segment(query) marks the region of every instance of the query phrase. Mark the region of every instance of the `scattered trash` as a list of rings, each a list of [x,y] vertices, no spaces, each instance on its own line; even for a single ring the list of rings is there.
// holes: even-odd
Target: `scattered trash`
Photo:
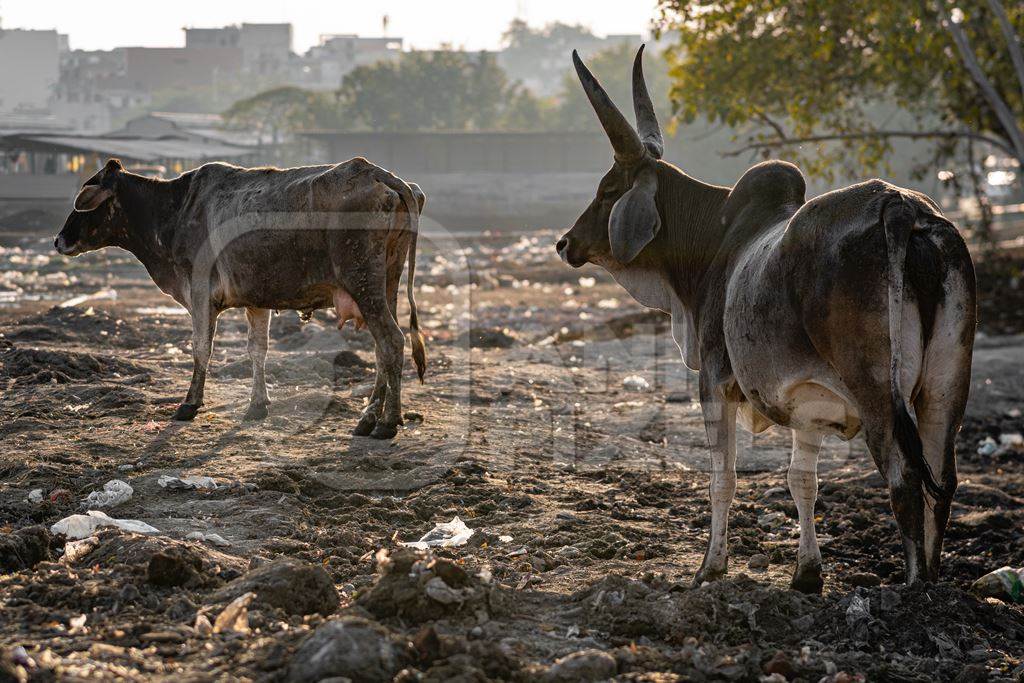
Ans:
[[[1024,447],[1024,436],[1020,433],[1006,433],[1000,434],[999,441],[1000,445],[1002,446],[1014,448],[1020,448]]]
[[[1008,566],[1004,566],[981,577],[974,582],[971,587],[971,591],[982,597],[991,597],[1007,602],[1024,603],[1024,568],[1015,569]]]
[[[641,392],[647,392],[651,390],[650,383],[642,377],[637,375],[629,375],[622,380],[622,388],[628,391]]]
[[[159,530],[141,521],[116,519],[110,517],[101,511],[90,510],[83,514],[77,514],[66,517],[53,525],[50,532],[56,535],[62,535],[69,539],[77,540],[89,537],[99,528],[106,527],[117,527],[128,531],[140,533],[153,533]]]
[[[1020,451],[1024,450],[1024,435],[1018,432],[1013,433],[1003,433],[999,435],[998,441],[991,437],[987,437],[978,443],[977,453],[982,456],[1001,456],[1007,454],[1012,451]]]
[[[851,597],[851,602],[845,613],[845,620],[852,631],[854,638],[862,642],[867,642],[869,633],[869,625],[871,621],[870,604],[870,599],[854,593]]]
[[[450,522],[440,523],[421,537],[418,541],[400,543],[406,547],[423,550],[431,547],[456,547],[466,544],[475,532],[464,524],[465,523],[456,515]]]
[[[512,542],[513,538],[511,535],[500,535],[498,538],[499,541],[503,543],[507,543]]]
[[[228,631],[239,633],[249,633],[248,614],[248,606],[256,597],[256,593],[248,592],[235,599],[222,611],[213,624],[213,634]]]
[[[98,540],[94,537],[89,537],[81,540],[67,542],[65,545],[63,558],[66,563],[74,563],[83,558],[93,551],[98,545]]]
[[[43,496],[42,489],[34,489],[29,492],[26,498],[27,501],[34,504],[38,504],[42,502]]]
[[[118,506],[130,499],[133,493],[133,488],[124,481],[115,479],[110,481],[105,484],[102,491],[94,491],[88,495],[82,505],[84,507],[97,507],[101,508]]]
[[[191,476],[179,477],[167,475],[161,475],[158,480],[158,484],[164,488],[184,490],[216,490],[218,487],[216,480],[208,476]]]
[[[195,531],[186,535],[186,540],[196,540],[202,542],[207,542],[220,547],[230,547],[232,544],[217,533],[206,533]]]
[[[54,504],[66,504],[72,502],[72,495],[69,490],[62,488],[56,488],[51,491],[48,497],[50,502]]]
[[[85,294],[74,297],[63,302],[58,305],[59,308],[68,308],[77,306],[89,300],[117,300],[117,292],[112,289],[103,289],[90,294]],[[91,307],[86,311],[86,315],[92,315],[95,313]]]

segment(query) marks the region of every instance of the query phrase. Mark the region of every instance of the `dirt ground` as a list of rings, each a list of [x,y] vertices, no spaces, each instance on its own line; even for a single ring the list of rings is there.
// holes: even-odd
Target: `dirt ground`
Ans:
[[[694,590],[689,584],[702,556],[709,522],[707,466],[694,377],[682,364],[661,317],[642,310],[600,270],[566,268],[553,255],[554,234],[422,240],[418,299],[428,338],[428,382],[419,386],[407,361],[403,427],[393,443],[349,436],[372,379],[372,345],[367,332],[338,332],[325,312],[304,325],[289,311],[273,318],[270,356],[271,416],[260,424],[241,423],[250,388],[243,316],[236,311],[221,317],[204,411],[189,425],[168,422],[190,377],[189,321],[126,253],[110,250],[68,261],[51,253],[47,239],[6,233],[0,266],[0,680],[169,679],[416,681],[937,680],[1024,680],[1024,608],[969,594],[972,581],[1000,565],[1024,567],[1024,450],[1009,446],[979,456],[979,442],[1024,431],[1024,352],[1019,261],[984,270],[982,316],[968,417],[960,438],[960,487],[951,518],[941,584],[903,587],[902,560],[885,490],[861,442],[828,441],[822,454],[817,526],[827,575],[823,596],[807,596],[787,589],[797,544],[796,511],[785,486],[789,436],[781,430],[741,438],[740,483],[730,522],[731,560],[729,578]],[[50,532],[51,524],[89,508],[156,527],[149,535],[107,528],[76,544]],[[474,532],[465,545],[422,551],[402,546],[457,516]],[[134,489],[128,501],[100,509],[85,499],[115,478]],[[161,487],[164,476],[212,476],[215,490]]]

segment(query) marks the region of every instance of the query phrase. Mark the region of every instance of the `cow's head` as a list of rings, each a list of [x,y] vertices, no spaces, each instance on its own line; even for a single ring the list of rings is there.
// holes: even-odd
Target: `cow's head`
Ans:
[[[657,190],[657,164],[663,152],[664,142],[642,72],[642,45],[635,58],[633,69],[633,99],[637,128],[633,128],[609,97],[603,88],[574,51],[573,60],[581,83],[614,149],[614,164],[601,180],[595,197],[570,230],[558,241],[556,248],[562,259],[576,268],[588,262],[612,268],[628,265],[647,246],[658,232],[661,222],[655,201]]]
[[[54,242],[55,249],[62,255],[73,256],[115,244],[118,238],[126,233],[127,225],[125,216],[117,197],[118,188],[123,178],[124,168],[119,160],[111,158],[103,168],[85,182],[75,200],[73,209]]]

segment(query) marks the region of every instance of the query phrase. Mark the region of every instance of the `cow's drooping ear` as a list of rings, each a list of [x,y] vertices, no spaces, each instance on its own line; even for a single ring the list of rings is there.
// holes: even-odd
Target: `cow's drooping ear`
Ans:
[[[100,185],[85,185],[77,196],[74,203],[74,209],[78,212],[88,212],[96,209],[114,194],[112,189],[106,188]]]
[[[624,265],[630,263],[654,237],[660,228],[661,223],[655,200],[657,189],[656,169],[652,166],[644,165],[637,173],[632,187],[613,206],[609,220],[609,241],[613,257]]]

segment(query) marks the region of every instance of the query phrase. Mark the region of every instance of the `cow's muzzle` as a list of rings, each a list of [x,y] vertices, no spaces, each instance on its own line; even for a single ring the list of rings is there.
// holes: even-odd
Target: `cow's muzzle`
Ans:
[[[563,262],[575,268],[579,268],[587,262],[587,259],[579,254],[570,240],[569,236],[563,236],[556,244],[556,250]]]
[[[57,252],[65,256],[75,256],[79,254],[80,250],[77,243],[69,243],[65,235],[61,232],[54,241],[54,247]]]

